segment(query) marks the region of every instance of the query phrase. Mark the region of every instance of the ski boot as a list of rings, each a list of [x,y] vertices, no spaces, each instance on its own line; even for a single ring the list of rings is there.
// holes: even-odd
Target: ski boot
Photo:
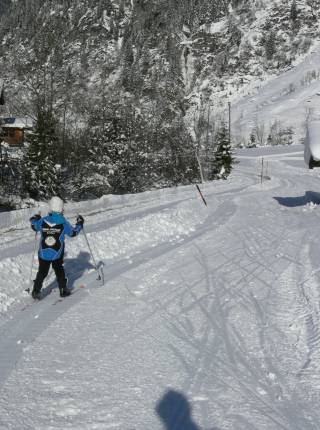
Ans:
[[[41,286],[35,284],[37,283],[35,281],[34,284],[33,289],[31,294],[33,299],[38,300],[42,299],[41,298]]]
[[[59,284],[59,287],[60,297],[66,297],[71,295],[71,291],[67,288],[67,279],[63,279],[65,280]]]

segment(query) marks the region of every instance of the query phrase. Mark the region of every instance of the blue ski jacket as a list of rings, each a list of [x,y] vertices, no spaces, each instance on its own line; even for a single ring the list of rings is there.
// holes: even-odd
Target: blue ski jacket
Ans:
[[[49,261],[53,261],[63,257],[65,242],[65,235],[73,237],[80,233],[82,226],[78,224],[74,227],[64,218],[64,216],[58,213],[49,213],[48,215],[37,220],[31,220],[31,225],[34,231],[41,231],[41,237],[39,249],[39,257],[44,260]]]

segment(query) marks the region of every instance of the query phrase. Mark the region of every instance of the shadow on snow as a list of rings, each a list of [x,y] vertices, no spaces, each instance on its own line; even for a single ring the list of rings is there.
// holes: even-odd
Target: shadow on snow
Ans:
[[[81,251],[76,258],[65,259],[64,264],[65,272],[68,279],[68,288],[73,290],[76,280],[80,279],[87,270],[94,269],[94,265],[90,263],[90,253]],[[46,287],[42,289],[43,298],[50,294],[53,289],[57,287],[57,283],[55,278],[53,281],[49,283]],[[50,268],[49,276],[53,270]],[[53,274],[54,278],[56,276]]]
[[[158,403],[156,407],[156,411],[159,416],[165,425],[165,430],[201,430],[199,426],[196,425],[192,419],[191,414],[191,408],[190,404],[185,396],[181,393],[177,391],[173,390],[168,390],[162,398]],[[219,430],[217,427],[209,429],[212,430]]]
[[[296,207],[303,206],[309,203],[320,204],[320,193],[315,192],[311,191],[306,191],[305,194],[306,195],[294,197],[274,197],[274,198],[280,205],[288,207]]]

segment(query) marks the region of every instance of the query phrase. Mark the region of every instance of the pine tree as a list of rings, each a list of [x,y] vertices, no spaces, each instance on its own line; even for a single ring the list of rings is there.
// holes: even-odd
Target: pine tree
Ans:
[[[250,135],[250,139],[248,144],[247,147],[249,148],[253,148],[257,146],[256,141],[256,137],[254,133],[252,132]]]
[[[108,178],[113,171],[111,162],[107,152],[106,143],[104,136],[99,127],[92,127],[88,132],[85,141],[81,141],[81,153],[73,167],[73,172],[71,182],[71,195],[75,198],[93,198],[100,197],[110,192],[111,188]]]
[[[290,16],[291,20],[295,23],[298,17],[298,13],[296,1],[297,0],[293,0],[292,4],[291,5],[290,12]]]
[[[105,125],[108,144],[108,153],[113,165],[113,173],[110,177],[110,182],[115,193],[139,192],[146,190],[152,185],[155,178],[154,173],[152,155],[152,150],[149,142],[147,126],[145,121],[142,115],[135,111],[134,107],[129,105],[123,106],[119,109],[114,110],[107,120]]]
[[[112,163],[108,154],[108,140],[104,124],[105,107],[102,108],[96,108],[92,113],[89,119],[88,129],[84,137],[79,143],[78,147],[74,149],[74,154],[76,158],[73,169],[71,184],[71,192],[73,197],[78,198],[92,198],[99,197],[110,192],[111,188],[109,181],[109,177],[113,170]]]
[[[127,99],[118,95],[110,99],[94,111],[89,119],[88,130],[80,158],[80,167],[75,173],[72,183],[74,197],[97,197],[110,192],[119,194],[144,191],[154,184],[156,178],[154,160],[154,154],[151,147],[147,123],[142,113],[134,107],[131,99]]]
[[[276,51],[276,37],[274,32],[272,31],[270,31],[270,32],[266,37],[264,45],[265,49],[266,56],[267,60],[272,60],[273,57]]]
[[[48,199],[54,195],[61,194],[61,190],[59,176],[59,171],[57,155],[58,147],[58,140],[55,131],[55,122],[51,112],[41,108],[39,108],[34,132],[30,136],[30,143],[25,157],[24,172],[25,188],[30,197],[37,200],[44,199]]]
[[[190,135],[183,124],[178,120],[167,126],[160,129],[158,139],[164,144],[158,154],[159,156],[157,162],[157,171],[159,174],[160,181],[163,185],[167,186],[183,184],[189,184],[199,179],[199,169],[196,157],[196,149]]]
[[[231,172],[235,160],[232,153],[231,143],[230,142],[228,129],[225,123],[223,123],[218,130],[215,141],[216,141],[216,144],[214,152],[214,160],[210,177],[210,179],[227,179],[227,178]]]

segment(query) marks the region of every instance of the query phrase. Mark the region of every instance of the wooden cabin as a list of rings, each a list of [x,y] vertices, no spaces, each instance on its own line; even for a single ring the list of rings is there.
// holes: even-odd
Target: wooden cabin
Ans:
[[[21,118],[13,117],[9,117],[5,118],[0,118],[0,138],[10,146],[14,147],[23,146],[25,139],[25,130],[32,130],[32,123],[31,119],[26,117],[25,118],[19,117]]]

